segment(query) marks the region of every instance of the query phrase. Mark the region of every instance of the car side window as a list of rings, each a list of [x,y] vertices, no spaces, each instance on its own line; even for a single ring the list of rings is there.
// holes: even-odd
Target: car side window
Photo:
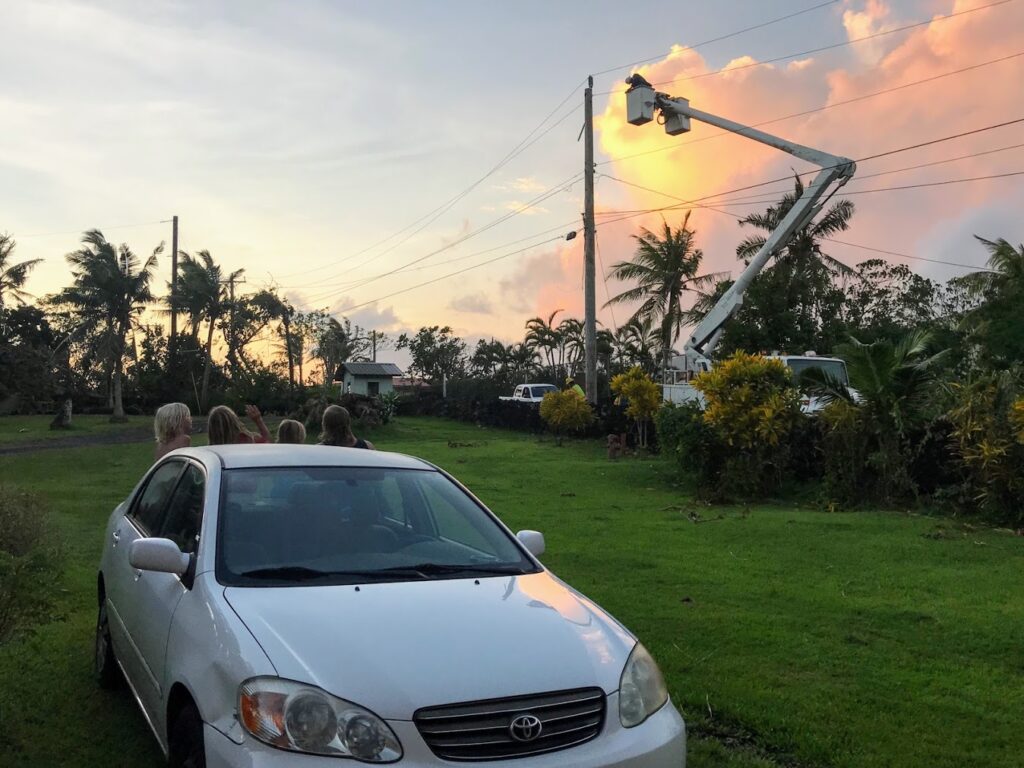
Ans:
[[[161,464],[150,477],[145,487],[130,511],[129,516],[143,532],[146,536],[154,536],[160,529],[163,522],[168,499],[184,466],[183,462],[171,460]]]
[[[196,552],[202,520],[205,486],[205,478],[199,467],[189,464],[182,475],[170,500],[159,535],[176,543],[183,553],[190,554]]]

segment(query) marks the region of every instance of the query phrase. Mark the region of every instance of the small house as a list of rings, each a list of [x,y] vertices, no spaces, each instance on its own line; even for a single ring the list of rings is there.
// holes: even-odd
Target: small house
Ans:
[[[342,393],[350,393],[372,396],[394,391],[393,378],[402,376],[402,372],[394,363],[360,362],[346,362],[341,364],[333,380],[339,383]]]

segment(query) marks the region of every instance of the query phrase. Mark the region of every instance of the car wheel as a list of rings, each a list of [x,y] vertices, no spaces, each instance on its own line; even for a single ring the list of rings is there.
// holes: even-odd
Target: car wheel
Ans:
[[[120,687],[123,679],[117,663],[110,635],[106,604],[104,598],[99,605],[95,637],[94,664],[94,672],[97,682],[101,688],[111,690]]]
[[[169,737],[169,768],[205,768],[205,749],[203,735],[203,723],[196,707],[189,703],[178,714],[172,724]]]

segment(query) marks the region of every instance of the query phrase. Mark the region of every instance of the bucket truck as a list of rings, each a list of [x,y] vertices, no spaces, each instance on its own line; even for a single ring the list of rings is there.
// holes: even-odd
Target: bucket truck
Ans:
[[[703,398],[689,383],[693,375],[710,369],[714,352],[726,323],[742,304],[744,294],[751,283],[795,232],[809,224],[829,200],[854,174],[856,167],[853,160],[793,143],[759,130],[691,107],[688,99],[672,97],[659,92],[638,73],[626,79],[627,121],[636,126],[653,121],[658,111],[667,134],[674,136],[690,131],[691,119],[703,122],[776,148],[817,166],[820,170],[736,280],[693,331],[684,346],[683,354],[672,358],[672,370],[665,373],[664,398],[676,402]],[[848,383],[845,365],[839,358],[819,357],[810,352],[802,355],[773,354],[791,369],[796,379],[807,367],[821,368],[844,383]],[[805,411],[818,410],[819,404],[806,397],[802,404]]]

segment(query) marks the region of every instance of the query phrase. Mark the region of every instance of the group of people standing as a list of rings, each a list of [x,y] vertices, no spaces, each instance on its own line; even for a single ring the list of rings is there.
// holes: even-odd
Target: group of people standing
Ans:
[[[230,407],[219,405],[210,410],[207,421],[207,432],[210,445],[271,443],[271,435],[257,406],[246,405],[246,414],[256,427],[256,432],[248,430],[239,416]],[[155,460],[171,451],[191,445],[192,421],[190,410],[184,403],[170,403],[162,406],[157,410],[154,421],[154,432],[156,441]],[[321,423],[320,445],[374,450],[373,444],[353,434],[350,413],[343,406],[331,405],[324,410]],[[283,419],[277,427],[276,443],[304,444],[306,440],[306,429],[301,422],[291,419]]]

